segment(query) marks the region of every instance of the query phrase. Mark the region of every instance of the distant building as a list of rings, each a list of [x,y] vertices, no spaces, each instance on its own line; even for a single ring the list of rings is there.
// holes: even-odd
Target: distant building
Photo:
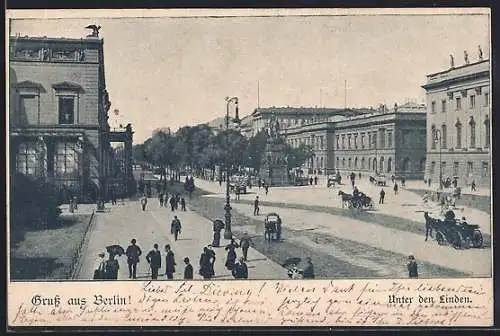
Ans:
[[[369,113],[359,114],[352,117],[330,117],[331,121],[326,121],[296,126],[286,130],[287,142],[294,147],[298,147],[302,144],[310,146],[313,151],[313,157],[304,165],[305,173],[322,175],[338,170],[342,172],[360,172],[381,173],[409,178],[422,178],[424,174],[426,146],[425,141],[426,124],[425,105],[409,103],[392,109],[373,110]],[[343,115],[354,114],[347,111]]]
[[[107,182],[115,165],[110,159],[112,151],[109,141],[125,141],[126,152],[131,153],[132,131],[130,126],[116,133],[110,131],[108,123],[108,111],[111,105],[106,87],[104,65],[103,40],[96,37],[76,39],[37,37],[10,37],[9,64],[10,95],[9,108],[10,167],[20,173],[50,180],[60,187],[65,198],[73,194],[89,200],[95,200],[101,190],[105,194]],[[127,154],[127,168],[131,163],[131,156]],[[125,171],[125,176],[131,174],[131,166],[129,171]]]
[[[441,170],[442,179],[458,177],[459,185],[470,185],[474,180],[477,185],[489,186],[491,165],[490,150],[490,116],[491,112],[490,95],[490,60],[479,60],[478,62],[455,67],[436,73],[427,76],[427,83],[422,86],[426,91],[427,99],[427,153],[426,178],[438,183]]]

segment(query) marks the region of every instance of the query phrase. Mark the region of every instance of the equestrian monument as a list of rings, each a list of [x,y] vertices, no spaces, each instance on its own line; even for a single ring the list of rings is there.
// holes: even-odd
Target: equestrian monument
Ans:
[[[286,147],[284,139],[280,133],[280,127],[278,119],[274,118],[270,121],[267,133],[268,135],[267,142],[260,167],[260,176],[268,186],[286,186],[290,185],[288,174],[288,165],[285,153]]]

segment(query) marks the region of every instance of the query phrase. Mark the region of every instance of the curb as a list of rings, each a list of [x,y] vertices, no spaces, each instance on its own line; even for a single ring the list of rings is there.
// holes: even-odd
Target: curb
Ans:
[[[93,210],[82,240],[75,253],[72,258],[72,263],[70,269],[70,274],[69,279],[75,280],[78,275],[80,271],[82,263],[81,262],[81,258],[83,250],[85,249],[88,243],[89,233],[94,224],[95,210]]]

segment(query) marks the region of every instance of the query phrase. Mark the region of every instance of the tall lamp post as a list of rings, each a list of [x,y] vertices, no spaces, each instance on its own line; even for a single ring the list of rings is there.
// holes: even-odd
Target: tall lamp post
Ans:
[[[439,187],[441,191],[443,189],[442,178],[442,142],[441,131],[439,130],[435,130],[434,137],[434,141],[438,141],[439,143]]]
[[[226,154],[226,203],[224,208],[225,212],[225,226],[224,239],[232,239],[231,222],[231,209],[230,200],[230,181],[229,174],[230,176],[229,157],[230,154],[228,150]],[[229,141],[230,143],[229,134],[229,106],[232,101],[235,105],[235,117],[232,121],[236,124],[239,124],[240,120],[238,114],[238,97],[231,97],[233,98],[225,97],[226,103],[226,138],[227,150],[229,147]]]

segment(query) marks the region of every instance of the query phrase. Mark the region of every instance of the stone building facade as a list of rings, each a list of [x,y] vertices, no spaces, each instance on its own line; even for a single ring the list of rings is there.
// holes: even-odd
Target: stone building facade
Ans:
[[[96,37],[88,37],[84,39],[51,38],[43,37],[16,37],[9,38],[9,109],[10,169],[26,175],[30,175],[52,181],[67,193],[80,196],[80,199],[95,200],[100,193],[105,194],[106,182],[113,165],[110,159],[110,130],[108,122],[108,112],[111,105],[106,87],[104,65],[103,40]],[[128,140],[132,141],[132,132],[130,127]]]
[[[491,116],[490,89],[490,60],[482,60],[482,54],[476,63],[470,63],[468,58],[464,65],[455,67],[453,63],[448,70],[427,75],[427,83],[422,87],[426,90],[427,102],[427,163],[425,176],[435,182],[439,181],[440,174],[443,179],[457,177],[460,186],[470,185],[473,181],[478,185],[489,187],[491,176],[491,157],[490,153],[491,137],[490,121]]]
[[[297,147],[303,144],[310,146],[313,151],[313,157],[303,165],[308,173],[321,175],[331,173],[338,170],[342,172],[360,172],[381,173],[415,179],[422,178],[424,174],[426,146],[426,113],[425,105],[408,103],[393,109],[360,114],[352,117],[339,117],[334,121],[307,124],[289,128],[286,133],[288,143],[293,147]]]

